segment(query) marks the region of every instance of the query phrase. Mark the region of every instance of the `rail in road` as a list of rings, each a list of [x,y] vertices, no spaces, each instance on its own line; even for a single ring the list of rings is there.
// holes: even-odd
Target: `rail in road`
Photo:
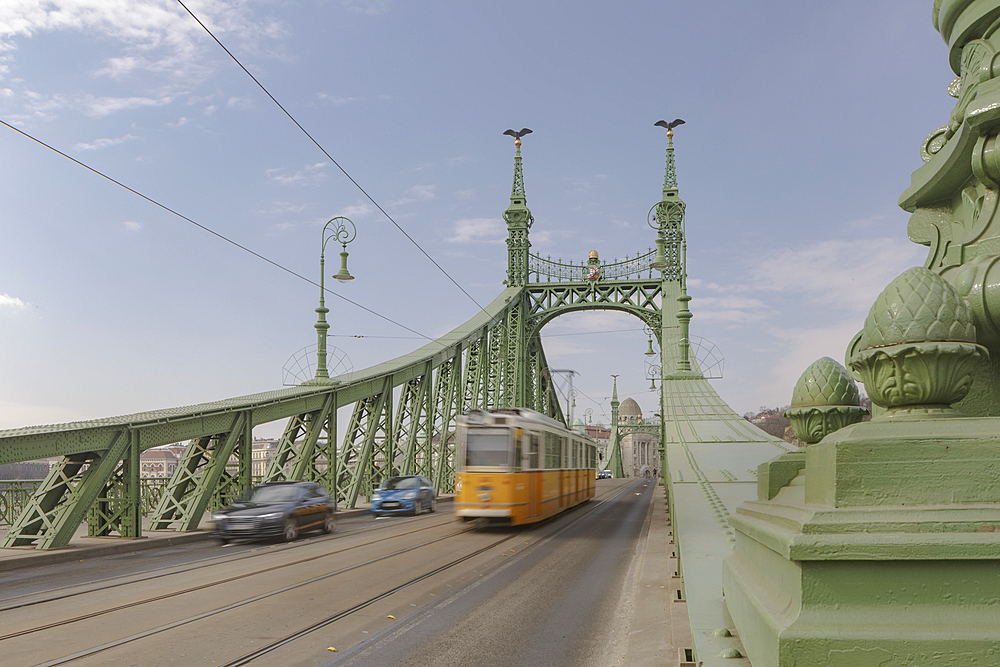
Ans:
[[[238,544],[230,548],[201,544],[174,550],[177,557],[115,558],[9,574],[0,579],[0,645],[5,665],[210,664],[222,665],[369,664],[363,656],[370,645],[388,643],[408,655],[415,650],[406,643],[435,629],[445,610],[466,609],[466,616],[494,613],[508,603],[480,597],[483,592],[506,590],[510,583],[504,572],[545,579],[565,575],[567,559],[583,544],[597,545],[599,568],[582,579],[566,609],[547,612],[550,619],[562,618],[566,627],[579,623],[589,599],[618,598],[636,551],[636,540],[649,519],[650,500],[657,487],[649,481],[602,480],[597,499],[546,523],[526,529],[478,529],[443,512],[414,518],[360,519],[342,522],[336,533],[287,544],[260,542]],[[527,609],[513,609],[515,616],[527,617],[552,603],[552,598],[525,602]],[[514,642],[507,651],[546,650],[547,642],[535,637],[535,650]],[[633,531],[610,541],[608,528],[628,525]],[[624,647],[587,645],[591,657]],[[495,664],[511,664],[502,652],[490,651]],[[615,622],[597,618],[609,637]],[[480,655],[464,656],[478,664],[491,664]],[[463,650],[478,652],[475,641]],[[481,640],[490,628],[482,628],[477,635]]]

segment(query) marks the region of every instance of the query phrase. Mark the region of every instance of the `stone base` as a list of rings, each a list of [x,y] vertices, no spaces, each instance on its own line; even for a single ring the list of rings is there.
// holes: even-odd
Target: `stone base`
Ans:
[[[754,667],[835,667],[1000,666],[1000,504],[945,506],[838,508],[804,505],[805,473],[769,501],[746,502],[730,520],[737,536],[734,554],[724,561],[723,581],[727,606]]]

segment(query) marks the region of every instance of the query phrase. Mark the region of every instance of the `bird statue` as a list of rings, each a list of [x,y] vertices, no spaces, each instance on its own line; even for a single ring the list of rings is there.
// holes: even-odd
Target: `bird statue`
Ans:
[[[670,131],[675,127],[685,123],[685,121],[681,119],[676,119],[673,121],[668,123],[666,120],[660,120],[653,125],[663,127],[669,131]]]
[[[522,128],[519,132],[509,129],[502,134],[512,136],[517,140],[533,131],[527,128]]]

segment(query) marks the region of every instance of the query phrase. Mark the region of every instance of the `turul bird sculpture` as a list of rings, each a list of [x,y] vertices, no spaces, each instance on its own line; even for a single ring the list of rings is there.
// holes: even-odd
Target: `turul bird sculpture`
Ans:
[[[671,122],[668,122],[664,120],[660,120],[653,125],[655,126],[663,127],[669,131],[675,127],[685,123],[685,121],[678,118]]]
[[[512,129],[509,129],[502,134],[507,135],[514,137],[516,141],[517,140],[526,135],[533,132],[532,130],[527,128],[522,128],[519,132]]]

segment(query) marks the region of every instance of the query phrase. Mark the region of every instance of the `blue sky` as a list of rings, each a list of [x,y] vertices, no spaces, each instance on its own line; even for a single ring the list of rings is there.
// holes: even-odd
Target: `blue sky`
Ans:
[[[527,200],[536,220],[530,239],[539,254],[579,261],[595,248],[605,260],[643,252],[654,240],[645,220],[662,187],[665,137],[652,123],[661,118],[685,118],[675,138],[681,197],[686,201],[692,334],[711,340],[726,357],[725,376],[714,386],[738,412],[786,404],[801,370],[825,354],[839,360],[879,291],[905,268],[922,263],[925,253],[906,239],[907,216],[895,203],[920,163],[919,144],[951,111],[946,47],[931,25],[931,0],[796,2],[421,2],[396,0],[258,1],[192,0],[188,5],[359,184],[478,302],[486,305],[502,288],[506,258],[501,213],[509,202],[513,148],[505,128],[531,127],[523,147]],[[328,218],[347,214],[358,226],[349,264],[357,280],[331,289],[426,336],[437,337],[470,318],[478,307],[419,252],[305,136],[176,2],[165,0],[6,0],[0,4],[0,119],[285,267],[317,280],[320,228]],[[317,288],[193,226],[0,125],[0,429],[92,418],[202,402],[279,388],[286,360],[313,342]],[[656,402],[643,376],[646,344],[640,323],[625,316],[594,312],[555,320],[542,332],[551,365],[577,370],[577,416],[590,407],[596,421],[609,412],[610,374],[619,374],[619,397],[631,396],[650,414]],[[331,296],[331,344],[346,352],[357,370],[405,353],[425,342],[410,332]],[[280,425],[257,429],[262,436],[280,432]]]

